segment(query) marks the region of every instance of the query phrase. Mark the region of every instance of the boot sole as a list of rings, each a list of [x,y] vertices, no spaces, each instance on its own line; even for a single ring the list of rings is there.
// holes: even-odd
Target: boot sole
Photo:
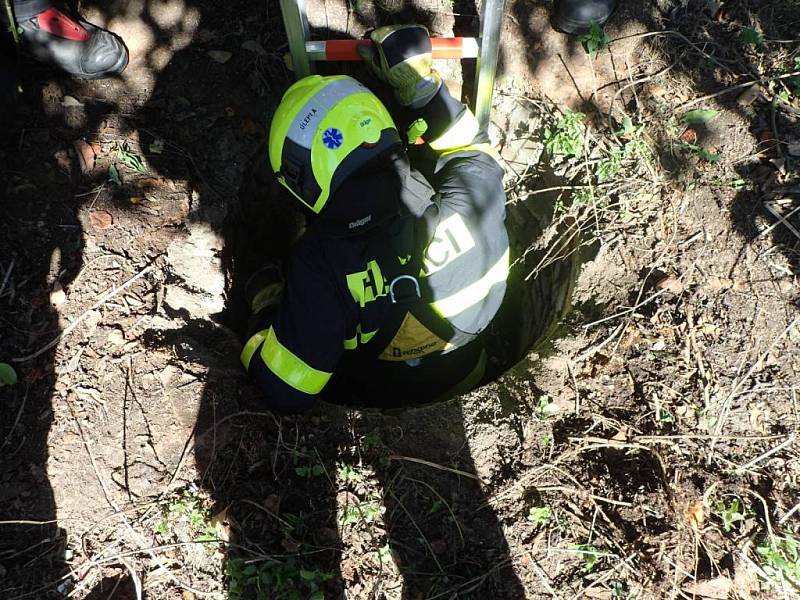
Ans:
[[[587,33],[591,30],[592,22],[588,23],[582,21],[578,21],[559,16],[554,16],[552,20],[552,25],[555,30],[568,35],[577,35]],[[603,19],[596,22],[602,28],[614,14],[616,11],[616,6],[613,11]]]

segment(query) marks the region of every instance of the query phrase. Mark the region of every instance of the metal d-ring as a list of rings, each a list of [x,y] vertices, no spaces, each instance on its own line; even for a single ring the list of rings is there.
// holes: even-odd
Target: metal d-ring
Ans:
[[[390,284],[389,289],[389,293],[390,299],[393,304],[398,303],[395,297],[394,288],[395,284],[401,280],[407,279],[412,281],[418,298],[421,298],[421,294],[420,287],[418,280],[414,277],[410,275],[400,275],[393,279]]]

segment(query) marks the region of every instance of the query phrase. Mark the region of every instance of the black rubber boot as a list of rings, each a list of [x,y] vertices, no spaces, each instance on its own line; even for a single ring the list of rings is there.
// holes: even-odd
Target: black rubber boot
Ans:
[[[573,35],[589,32],[593,23],[602,27],[613,14],[617,6],[617,0],[555,0],[552,21],[553,27],[560,32]]]
[[[17,24],[21,31],[22,50],[38,60],[53,64],[73,77],[81,79],[99,79],[113,77],[121,73],[128,64],[128,53],[121,39],[117,36],[84,20],[75,10],[67,6],[58,6],[51,0],[12,0]],[[6,27],[6,20],[4,12],[0,20]]]

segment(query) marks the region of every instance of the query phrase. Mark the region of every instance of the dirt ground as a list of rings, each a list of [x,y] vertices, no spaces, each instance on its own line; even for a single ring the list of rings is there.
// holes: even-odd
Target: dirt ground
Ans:
[[[263,171],[263,144],[270,116],[292,77],[282,63],[286,44],[277,3],[191,0],[116,0],[83,3],[86,14],[124,36],[132,64],[116,81],[76,82],[24,61],[22,99],[0,138],[0,188],[5,216],[0,235],[0,361],[14,366],[20,381],[0,389],[0,598],[487,599],[799,598],[800,586],[800,454],[798,450],[800,214],[800,13],[796,0],[625,2],[606,30],[609,39],[592,58],[580,43],[549,29],[547,2],[508,0],[491,134],[503,154],[514,257],[512,294],[498,323],[506,355],[525,357],[494,382],[453,401],[414,410],[381,413],[320,404],[307,416],[282,418],[265,411],[239,365],[242,277],[267,257],[285,255],[300,223]],[[470,35],[476,29],[476,5],[465,0],[431,3],[312,0],[309,17],[317,36],[356,37],[375,24],[419,20],[438,35]],[[577,256],[582,262],[569,313],[547,343],[534,343],[561,307],[552,289],[565,289]],[[471,65],[441,65],[449,82],[468,97]],[[554,224],[543,234],[542,215],[555,207]]]

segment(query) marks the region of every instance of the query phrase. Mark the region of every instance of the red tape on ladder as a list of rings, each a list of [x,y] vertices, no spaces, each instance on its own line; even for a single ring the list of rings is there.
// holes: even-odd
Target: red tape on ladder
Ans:
[[[357,61],[361,60],[356,48],[361,45],[373,45],[371,40],[328,40],[326,41],[315,41],[307,44],[307,52],[310,45],[314,49],[322,52],[308,52],[316,60],[339,61]],[[431,38],[433,59],[452,59],[473,58],[477,56],[478,46],[477,41],[473,38],[455,37],[451,38]]]

